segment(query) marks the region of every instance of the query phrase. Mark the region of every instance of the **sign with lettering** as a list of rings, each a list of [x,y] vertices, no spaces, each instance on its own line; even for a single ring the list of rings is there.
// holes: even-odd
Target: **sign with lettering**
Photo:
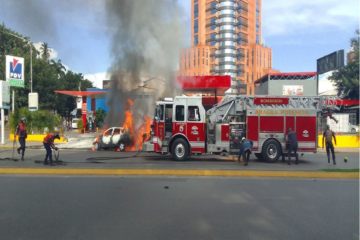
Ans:
[[[283,95],[285,96],[289,95],[290,97],[290,95],[297,96],[302,96],[304,93],[303,89],[303,85],[284,85],[283,88]]]
[[[82,114],[86,114],[87,112],[87,103],[82,103]]]
[[[6,80],[9,82],[10,86],[19,87],[24,87],[24,83],[25,79],[24,74],[24,58],[6,55]]]
[[[255,104],[259,105],[263,104],[268,105],[288,105],[289,103],[289,99],[287,98],[255,98],[254,101]]]

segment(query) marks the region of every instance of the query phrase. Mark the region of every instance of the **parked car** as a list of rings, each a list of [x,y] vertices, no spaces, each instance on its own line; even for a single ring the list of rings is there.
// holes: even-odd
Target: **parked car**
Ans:
[[[73,118],[71,122],[71,125],[73,129],[77,129],[77,120],[78,122],[79,118]]]
[[[349,128],[351,133],[354,133],[359,132],[359,126],[351,124],[350,122],[349,124]]]
[[[94,139],[93,143],[95,150],[99,150],[109,148],[117,148],[121,151],[125,151],[127,144],[133,142],[132,138],[128,132],[124,131],[122,127],[112,127],[108,129],[103,133],[96,138]]]

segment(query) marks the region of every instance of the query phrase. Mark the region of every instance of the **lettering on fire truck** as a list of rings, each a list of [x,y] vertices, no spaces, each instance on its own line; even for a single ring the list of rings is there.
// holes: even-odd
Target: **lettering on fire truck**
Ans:
[[[255,115],[279,115],[279,112],[282,115],[307,115],[309,114],[308,110],[280,110],[282,111],[274,110],[255,110]]]

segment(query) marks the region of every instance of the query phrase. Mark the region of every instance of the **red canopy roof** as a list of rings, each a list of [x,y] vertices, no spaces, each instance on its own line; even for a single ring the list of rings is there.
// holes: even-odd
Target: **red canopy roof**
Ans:
[[[213,93],[220,94],[225,93],[231,86],[231,76],[227,75],[225,76],[178,76],[177,78],[177,82],[179,85],[183,90],[184,94],[191,93],[201,93],[205,94],[210,93],[215,94]]]
[[[60,91],[56,90],[53,92],[62,94],[76,97],[81,96],[85,96],[89,98],[97,98],[97,99],[101,98],[105,98],[107,92],[105,91],[96,91],[92,92],[88,91]]]

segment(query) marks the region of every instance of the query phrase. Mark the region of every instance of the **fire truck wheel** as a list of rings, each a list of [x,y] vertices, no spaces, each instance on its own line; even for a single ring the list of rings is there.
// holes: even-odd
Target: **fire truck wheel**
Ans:
[[[187,159],[189,153],[189,149],[188,145],[184,139],[178,138],[180,139],[176,139],[172,145],[172,153],[174,160],[179,161],[183,161]]]
[[[266,141],[263,147],[263,152],[262,150],[263,158],[264,160],[269,163],[276,163],[281,155],[281,150],[280,145],[276,140],[272,139],[271,139],[267,141]]]

